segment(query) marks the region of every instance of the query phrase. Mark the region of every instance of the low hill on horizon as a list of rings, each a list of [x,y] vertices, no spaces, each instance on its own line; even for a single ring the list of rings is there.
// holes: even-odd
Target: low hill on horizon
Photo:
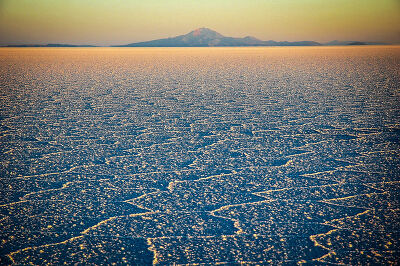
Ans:
[[[64,44],[60,44],[56,43],[58,44],[18,44],[3,46],[4,47],[97,47],[99,46],[91,45],[82,45]]]

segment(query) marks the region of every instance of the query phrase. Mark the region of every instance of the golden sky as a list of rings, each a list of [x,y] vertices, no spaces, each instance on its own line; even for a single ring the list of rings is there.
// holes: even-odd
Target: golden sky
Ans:
[[[250,35],[263,40],[290,41],[313,40],[323,42],[334,40],[380,41],[400,43],[400,0],[139,0],[0,0],[0,45],[27,43],[61,43],[107,45],[131,43],[185,34],[196,28],[203,27],[211,28],[226,36],[241,37]]]

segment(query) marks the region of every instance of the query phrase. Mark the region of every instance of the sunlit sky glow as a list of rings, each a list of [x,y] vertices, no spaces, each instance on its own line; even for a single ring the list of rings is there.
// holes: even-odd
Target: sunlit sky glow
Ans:
[[[124,44],[185,34],[196,28],[203,27],[211,28],[226,36],[241,37],[251,35],[262,40],[291,41],[313,40],[323,42],[335,40],[380,41],[400,44],[400,0],[200,0],[61,0],[0,0],[0,45],[10,44],[55,43],[86,44],[103,45]]]

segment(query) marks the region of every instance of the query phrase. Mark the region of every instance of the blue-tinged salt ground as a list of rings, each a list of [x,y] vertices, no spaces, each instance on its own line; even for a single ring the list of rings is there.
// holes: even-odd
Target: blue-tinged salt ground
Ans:
[[[400,74],[400,46],[376,46],[368,47],[216,48],[0,48],[0,264],[149,264],[287,264],[307,262],[313,264],[396,264],[400,255]]]

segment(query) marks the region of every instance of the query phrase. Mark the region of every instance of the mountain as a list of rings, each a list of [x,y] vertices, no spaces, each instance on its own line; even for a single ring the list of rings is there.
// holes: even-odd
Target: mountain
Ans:
[[[171,38],[167,38],[155,40],[144,42],[133,43],[125,45],[119,45],[114,47],[199,47],[222,46],[316,46],[322,44],[312,41],[290,42],[263,41],[258,39],[254,37],[249,36],[242,38],[228,37],[224,36],[217,32],[207,28],[199,28],[187,34],[178,36]]]
[[[376,42],[369,42],[351,41],[339,41],[335,40],[330,42],[324,44],[324,45],[329,46],[336,46],[359,45],[387,45],[386,43]]]

